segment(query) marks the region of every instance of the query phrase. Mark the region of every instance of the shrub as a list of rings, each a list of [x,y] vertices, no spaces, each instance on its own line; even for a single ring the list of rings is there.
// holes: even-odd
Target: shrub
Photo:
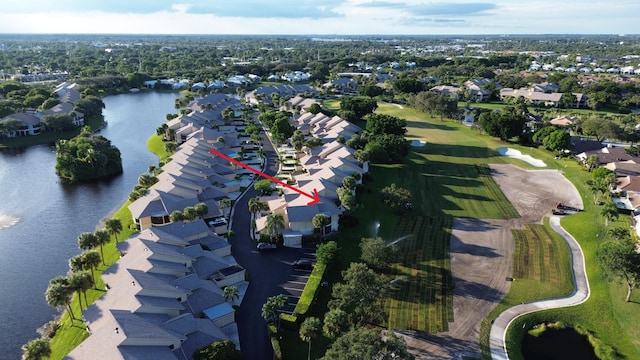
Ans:
[[[272,347],[273,348],[274,358],[280,360],[282,359],[282,352],[279,339],[278,333],[275,324],[270,323],[269,325],[268,323],[268,331]]]
[[[324,273],[326,269],[326,264],[321,262],[317,262],[305,286],[298,302],[293,312],[299,316],[304,316],[310,309],[316,294],[317,289],[320,287]]]

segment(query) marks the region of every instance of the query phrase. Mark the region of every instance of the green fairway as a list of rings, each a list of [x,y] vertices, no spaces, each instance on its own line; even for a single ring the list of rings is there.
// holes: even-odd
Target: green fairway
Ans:
[[[403,216],[396,229],[396,234],[391,242],[396,242],[401,255],[398,263],[393,266],[392,294],[387,300],[387,306],[389,314],[387,327],[393,329],[409,329],[430,332],[448,331],[448,322],[453,321],[452,297],[452,286],[449,256],[441,256],[448,253],[452,217],[446,216],[441,216],[437,218],[417,216]]]

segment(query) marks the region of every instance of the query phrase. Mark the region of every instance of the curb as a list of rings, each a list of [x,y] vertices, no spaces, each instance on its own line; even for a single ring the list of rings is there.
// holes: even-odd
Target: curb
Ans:
[[[572,274],[575,284],[573,293],[568,297],[532,302],[519,305],[509,308],[504,311],[495,319],[491,328],[489,341],[491,358],[499,360],[508,360],[509,358],[505,341],[508,328],[517,318],[527,314],[543,310],[574,306],[579,305],[587,301],[590,296],[590,288],[588,280],[585,261],[583,252],[579,244],[572,235],[567,232],[560,224],[560,217],[555,215],[550,217],[550,225],[554,231],[561,235],[569,247],[571,253],[572,269]]]

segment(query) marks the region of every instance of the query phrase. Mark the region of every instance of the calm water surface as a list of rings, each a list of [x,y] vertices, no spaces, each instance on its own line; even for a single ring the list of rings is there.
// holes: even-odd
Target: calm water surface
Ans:
[[[21,353],[20,346],[38,335],[34,330],[53,318],[57,312],[46,304],[44,293],[50,279],[58,275],[64,275],[68,270],[68,259],[80,253],[77,247],[77,237],[82,232],[95,230],[99,222],[121,206],[136,183],[139,175],[147,171],[148,165],[157,165],[157,157],[146,150],[146,141],[165,120],[166,113],[175,113],[174,100],[180,95],[176,93],[140,93],[109,96],[103,100],[106,106],[103,113],[109,125],[100,132],[121,150],[124,173],[113,179],[92,184],[70,185],[61,184],[55,173],[55,150],[48,146],[38,146],[16,150],[7,150],[0,152],[0,251],[0,351],[0,359],[20,359]]]

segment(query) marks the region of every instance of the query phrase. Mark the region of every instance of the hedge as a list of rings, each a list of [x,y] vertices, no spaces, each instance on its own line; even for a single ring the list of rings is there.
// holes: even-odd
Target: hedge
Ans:
[[[327,266],[324,262],[317,262],[305,286],[298,302],[294,310],[293,314],[280,314],[281,326],[288,329],[296,329],[299,318],[304,318],[311,306],[315,298],[315,295],[322,282],[323,277],[326,270]]]

